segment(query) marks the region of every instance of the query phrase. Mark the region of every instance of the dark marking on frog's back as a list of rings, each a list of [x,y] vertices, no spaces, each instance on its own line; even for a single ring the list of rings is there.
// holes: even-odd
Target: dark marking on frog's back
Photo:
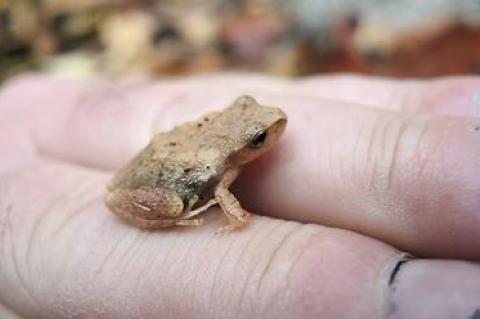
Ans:
[[[198,195],[198,201],[193,208],[200,207],[214,197],[214,192],[221,179],[221,174],[209,171],[210,166],[209,166],[204,170],[200,167],[188,167],[180,170],[173,168],[167,172],[165,171],[158,175],[158,180],[155,187],[162,188],[170,190],[178,195],[184,203],[184,207],[187,207],[191,198]],[[202,179],[198,177],[202,175]]]

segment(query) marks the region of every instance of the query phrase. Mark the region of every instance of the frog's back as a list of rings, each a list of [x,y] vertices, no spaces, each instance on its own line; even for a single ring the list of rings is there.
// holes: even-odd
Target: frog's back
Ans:
[[[157,134],[146,148],[141,152],[122,170],[110,184],[110,188],[125,188],[129,189],[146,188],[160,188],[170,190],[178,194],[186,206],[192,197],[198,196],[198,202],[195,207],[202,205],[214,196],[214,190],[220,181],[225,169],[220,163],[224,162],[223,154],[217,151],[208,140],[191,126],[197,127],[197,122],[192,122],[178,126],[169,132]]]

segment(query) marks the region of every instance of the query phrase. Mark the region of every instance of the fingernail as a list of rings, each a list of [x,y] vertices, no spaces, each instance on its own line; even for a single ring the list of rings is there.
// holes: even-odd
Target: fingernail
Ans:
[[[459,318],[463,319],[480,318],[480,266],[473,263],[457,261],[437,260],[412,260],[403,265],[396,275],[390,289],[391,295],[389,309],[390,318],[415,318],[419,319],[428,318]]]

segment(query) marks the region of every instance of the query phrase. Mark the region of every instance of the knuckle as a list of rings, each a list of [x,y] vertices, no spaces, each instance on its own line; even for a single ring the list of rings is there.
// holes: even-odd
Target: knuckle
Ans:
[[[295,305],[295,300],[290,292],[292,274],[298,261],[301,259],[305,247],[312,236],[318,232],[318,228],[313,226],[304,225],[293,222],[288,222],[283,224],[274,231],[270,237],[274,239],[271,243],[272,249],[269,249],[262,268],[256,274],[257,279],[254,285],[259,298],[263,301],[260,308],[262,317],[266,317],[277,318],[290,311]]]
[[[290,292],[290,275],[300,257],[303,252],[303,248],[314,233],[318,232],[318,227],[291,222],[273,223],[263,231],[244,244],[243,249],[235,251],[237,262],[235,268],[227,277],[236,279],[227,285],[223,284],[215,286],[221,289],[212,295],[213,301],[217,300],[216,295],[225,295],[224,289],[228,289],[228,294],[235,296],[230,307],[234,313],[248,313],[250,317],[273,318],[282,317],[290,306],[294,306],[294,301]],[[217,270],[219,278],[224,276],[226,270],[231,268],[231,256],[230,252]]]

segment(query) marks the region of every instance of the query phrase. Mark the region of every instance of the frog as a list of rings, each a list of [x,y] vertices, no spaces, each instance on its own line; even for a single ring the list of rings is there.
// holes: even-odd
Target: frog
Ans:
[[[203,219],[197,216],[213,205],[218,205],[229,223],[225,226],[221,230],[227,232],[240,228],[249,222],[251,214],[242,207],[239,201],[229,189],[244,165],[252,161],[269,150],[277,143],[287,124],[287,117],[284,111],[277,107],[261,105],[251,95],[241,95],[222,111],[207,113],[198,120],[178,125],[171,130],[154,135],[149,144],[115,174],[108,184],[105,203],[109,210],[128,223],[143,229],[162,229],[175,226],[197,226],[203,224]]]

